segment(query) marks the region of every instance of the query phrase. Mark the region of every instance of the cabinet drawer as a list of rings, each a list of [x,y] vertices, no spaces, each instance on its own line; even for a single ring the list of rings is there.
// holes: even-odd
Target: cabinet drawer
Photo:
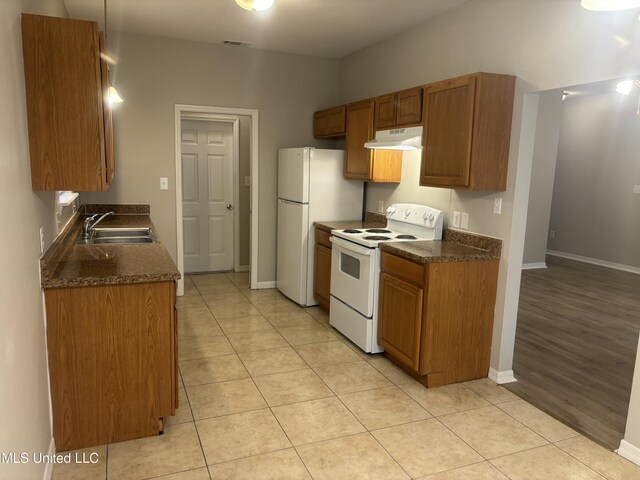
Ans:
[[[425,266],[406,260],[397,256],[382,252],[381,257],[381,270],[407,280],[417,285],[424,286],[424,280]]]
[[[316,228],[316,232],[315,239],[316,243],[320,244],[330,249],[332,248],[332,245],[330,241],[330,233],[327,232],[318,228]]]

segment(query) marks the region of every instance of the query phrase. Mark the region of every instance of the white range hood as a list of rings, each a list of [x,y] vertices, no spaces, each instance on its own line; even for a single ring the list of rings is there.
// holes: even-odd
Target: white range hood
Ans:
[[[388,130],[376,131],[375,139],[365,143],[364,147],[372,149],[403,150],[416,150],[422,148],[422,138],[423,126],[402,128]]]

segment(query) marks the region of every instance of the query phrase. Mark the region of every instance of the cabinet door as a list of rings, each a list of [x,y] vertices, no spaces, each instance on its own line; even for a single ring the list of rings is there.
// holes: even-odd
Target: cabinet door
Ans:
[[[476,80],[474,76],[466,76],[429,85],[425,88],[423,115],[423,154],[420,179],[420,185],[445,186],[469,186],[469,181],[475,94]]]
[[[396,94],[388,94],[375,98],[375,129],[378,130],[391,128],[395,125],[396,113]]]
[[[331,249],[316,243],[315,248],[315,283],[314,292],[322,307],[328,308],[330,300],[331,259],[332,252]]]
[[[112,118],[112,106],[109,100],[109,73],[108,64],[105,58],[106,54],[104,40],[104,33],[100,32],[99,37],[101,77],[103,100],[102,98],[103,108],[104,130],[105,156],[105,174],[106,188],[110,185],[114,175],[115,166],[114,151],[113,121]]]
[[[345,105],[333,108],[328,111],[328,134],[332,136],[344,135],[346,128],[346,107]]]
[[[313,134],[315,138],[324,137],[328,135],[329,131],[328,114],[326,110],[321,111],[314,112],[313,125]]]
[[[396,108],[395,125],[399,127],[403,126],[420,124],[422,117],[422,111],[423,87],[418,87],[398,92],[396,95]]]
[[[380,278],[380,300],[378,324],[378,343],[396,359],[408,367],[417,372],[419,368],[421,334],[422,324],[423,289],[415,286],[387,273],[382,272]]]
[[[347,105],[347,124],[344,175],[347,178],[368,180],[371,176],[372,151],[363,145],[374,137],[374,100],[367,100]]]

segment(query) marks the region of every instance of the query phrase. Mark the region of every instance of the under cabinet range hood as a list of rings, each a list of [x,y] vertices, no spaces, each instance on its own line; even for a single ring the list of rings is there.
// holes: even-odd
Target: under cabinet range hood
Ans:
[[[422,138],[423,126],[402,128],[387,130],[376,131],[375,139],[365,143],[364,147],[371,149],[404,150],[416,150],[422,148]]]

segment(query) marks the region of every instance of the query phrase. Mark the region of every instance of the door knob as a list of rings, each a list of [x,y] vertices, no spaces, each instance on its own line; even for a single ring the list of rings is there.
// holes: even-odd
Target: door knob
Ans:
[[[233,211],[233,206],[231,204],[227,204],[226,206],[227,210],[231,211],[232,209]]]

